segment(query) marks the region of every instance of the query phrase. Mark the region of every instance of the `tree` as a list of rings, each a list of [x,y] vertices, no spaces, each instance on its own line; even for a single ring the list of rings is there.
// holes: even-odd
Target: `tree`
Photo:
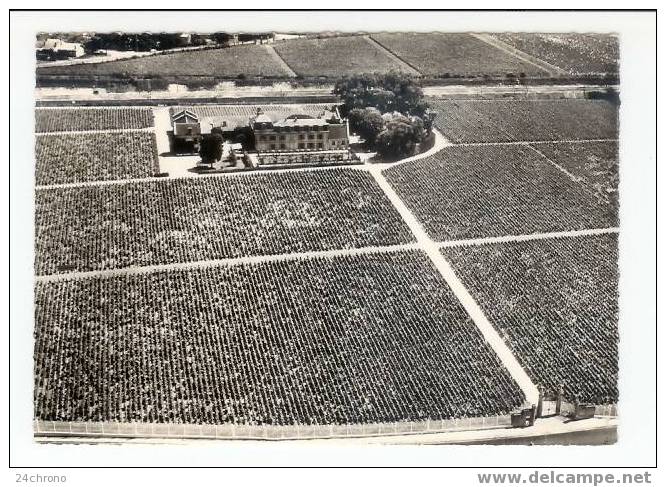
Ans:
[[[366,74],[356,75],[338,80],[334,88],[333,92],[341,97],[344,103],[342,110],[345,115],[356,108],[376,107],[381,113],[397,111],[408,115],[423,116],[428,106],[424,98],[423,92],[415,79],[408,75],[401,73],[391,72],[387,74]]]
[[[379,110],[372,108],[366,108],[362,109],[358,108],[350,111],[348,117],[350,129],[355,132],[363,138],[368,146],[374,146],[377,137],[384,127],[384,120]]]
[[[612,87],[607,87],[606,89],[586,92],[585,96],[589,99],[598,99],[607,101],[615,105],[620,105],[620,99],[618,91]]]
[[[383,115],[385,121],[384,128],[378,136],[375,144],[378,153],[382,156],[389,159],[395,159],[405,157],[412,155],[415,151],[417,144],[423,141],[425,133],[423,121],[418,117],[408,117],[399,113],[393,113]]]
[[[163,50],[176,48],[178,45],[179,34],[171,33],[159,33],[142,39],[146,50],[155,49]]]
[[[373,76],[369,74],[354,75],[356,76],[346,77],[338,80],[334,87],[333,93],[340,96],[344,102],[341,108],[343,115],[347,115],[352,110],[356,108],[365,108],[368,104],[368,94],[372,87],[377,85]]]
[[[212,165],[215,162],[221,159],[223,152],[223,144],[224,140],[221,134],[216,133],[214,134],[207,134],[203,136],[200,145],[200,150],[199,152],[203,163]]]
[[[408,115],[412,115],[422,117],[428,106],[424,99],[423,91],[414,78],[403,73],[391,72],[382,76],[380,80],[382,88],[394,94],[394,105],[393,110]]]
[[[92,53],[101,49],[105,48],[103,41],[99,36],[93,36],[88,40],[83,43],[83,47],[86,53]]]
[[[223,32],[217,32],[212,34],[211,33],[210,38],[216,43],[222,45],[227,45],[233,37],[231,34]]]
[[[433,125],[438,113],[437,111],[427,108],[422,118],[425,130],[428,135],[432,132]]]
[[[207,44],[207,40],[205,36],[200,34],[194,34],[194,32],[191,36],[191,45],[194,46],[204,46]]]

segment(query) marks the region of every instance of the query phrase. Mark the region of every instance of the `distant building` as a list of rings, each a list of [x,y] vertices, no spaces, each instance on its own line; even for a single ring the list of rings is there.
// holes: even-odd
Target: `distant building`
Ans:
[[[73,43],[65,42],[60,39],[50,38],[45,41],[42,47],[37,49],[37,59],[53,60],[64,59],[83,56],[85,53],[84,49],[80,43]]]
[[[307,115],[292,115],[282,120],[274,122],[259,109],[256,117],[250,122],[255,141],[255,148],[258,152],[279,151],[317,151],[344,150],[348,149],[348,134],[346,122],[342,120],[336,112],[324,112],[317,118]]]

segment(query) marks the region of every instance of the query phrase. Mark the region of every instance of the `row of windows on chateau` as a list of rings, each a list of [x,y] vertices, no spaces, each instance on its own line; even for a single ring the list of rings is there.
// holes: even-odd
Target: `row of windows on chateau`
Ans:
[[[277,138],[279,136],[273,135],[258,135],[257,138],[260,141],[264,141],[268,140],[273,141],[278,140]],[[308,140],[315,140],[315,134],[308,134],[307,137]],[[316,135],[316,139],[321,140],[323,139],[323,134],[319,133]],[[279,138],[280,142],[286,140],[286,135],[280,135]],[[299,134],[298,139],[301,140],[305,140],[305,134]]]
[[[272,125],[268,126],[264,123],[260,123],[256,128],[269,128],[276,132],[305,132],[314,131],[329,132],[329,125],[320,125],[304,126],[298,125],[290,126]]]
[[[298,149],[324,149],[324,144],[320,142],[315,144],[316,143],[298,143]],[[344,147],[344,141],[340,140],[330,140],[329,142],[331,146],[337,146]],[[287,145],[283,143],[278,145],[280,150],[287,149]],[[270,144],[270,150],[278,150],[277,144]]]

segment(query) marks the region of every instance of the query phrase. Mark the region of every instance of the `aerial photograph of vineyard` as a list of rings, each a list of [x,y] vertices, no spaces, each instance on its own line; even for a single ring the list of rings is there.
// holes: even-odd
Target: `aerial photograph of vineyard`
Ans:
[[[613,33],[371,32],[198,32],[46,32],[37,34],[34,124],[34,438],[41,443],[253,441],[437,444],[611,444],[617,441],[619,390],[618,240],[620,231],[619,40]]]

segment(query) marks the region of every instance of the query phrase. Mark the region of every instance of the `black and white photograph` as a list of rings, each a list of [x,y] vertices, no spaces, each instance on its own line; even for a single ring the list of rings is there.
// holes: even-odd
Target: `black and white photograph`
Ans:
[[[625,193],[655,190],[655,159],[625,156],[625,80],[621,13],[606,12],[592,29],[548,27],[549,12],[531,12],[542,23],[530,30],[525,22],[494,29],[446,22],[377,29],[366,11],[367,27],[296,25],[303,12],[274,12],[283,29],[256,13],[252,29],[235,27],[234,12],[186,12],[190,19],[202,19],[201,28],[162,28],[159,12],[137,12],[141,22],[118,29],[118,19],[133,13],[112,12],[107,29],[99,13],[91,29],[83,12],[67,12],[72,27],[42,29],[36,19],[31,44],[22,46],[32,70],[29,147],[11,146],[12,220],[28,233],[29,267],[12,273],[25,282],[20,324],[13,318],[11,334],[24,334],[21,362],[32,361],[21,387],[32,392],[22,406],[24,440],[45,451],[149,448],[281,447],[358,449],[455,447],[469,454],[482,444],[513,458],[556,445],[562,451],[614,451],[622,442],[625,422],[638,420],[624,400],[641,400],[623,386],[620,375],[654,377],[655,371],[623,366],[625,332],[654,334],[655,321],[638,320],[623,306],[654,316],[654,276],[644,274],[630,291],[653,303],[634,305],[621,283],[625,269],[632,243],[623,244],[625,229],[644,224],[654,240],[655,219],[643,223]],[[642,396],[643,420],[655,424],[654,389]],[[629,336],[632,354],[655,354],[653,340],[642,348]],[[616,483],[649,483],[649,478],[621,477]],[[642,150],[654,151],[656,140],[647,133]],[[645,238],[645,259],[653,259],[654,243]],[[13,183],[19,170],[26,192]],[[657,16],[644,12],[648,24]]]

